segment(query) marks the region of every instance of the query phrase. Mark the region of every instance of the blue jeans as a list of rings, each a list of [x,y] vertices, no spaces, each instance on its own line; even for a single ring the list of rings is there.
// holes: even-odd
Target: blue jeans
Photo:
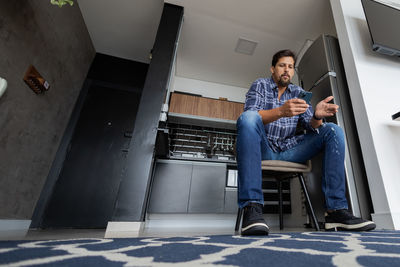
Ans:
[[[244,207],[250,202],[263,203],[261,160],[281,160],[300,163],[304,163],[316,155],[321,151],[324,151],[322,183],[322,188],[325,198],[325,205],[328,210],[347,209],[348,206],[345,194],[346,192],[344,166],[344,161],[345,147],[343,130],[335,124],[331,123],[326,123],[318,128],[319,132],[310,132],[304,135],[304,139],[295,146],[285,151],[278,152],[274,152],[269,145],[261,117],[256,111],[246,111],[238,118],[237,125],[237,143],[238,185],[238,201],[239,207]]]

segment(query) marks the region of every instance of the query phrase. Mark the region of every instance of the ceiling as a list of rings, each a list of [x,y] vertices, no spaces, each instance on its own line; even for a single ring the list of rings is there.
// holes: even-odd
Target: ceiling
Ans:
[[[257,78],[269,75],[269,68],[272,55],[277,51],[284,48],[288,48],[298,53],[307,40],[313,40],[323,33],[336,35],[335,28],[330,8],[329,0],[190,0],[166,0],[165,2],[179,5],[184,7],[184,21],[178,48],[176,67],[176,75],[183,77],[246,88]],[[147,63],[149,52],[153,45],[162,11],[164,0],[79,0],[80,7],[94,45],[97,52]],[[234,51],[239,38],[243,38],[257,42],[257,46],[253,55],[240,54]]]
[[[149,62],[149,52],[153,46],[159,22],[161,17],[164,1],[159,0],[77,0],[94,46],[97,52],[118,57],[137,61],[147,63]]]

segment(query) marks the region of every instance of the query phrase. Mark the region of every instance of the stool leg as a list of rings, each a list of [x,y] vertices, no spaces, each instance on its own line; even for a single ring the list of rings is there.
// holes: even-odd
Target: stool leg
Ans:
[[[243,212],[243,209],[242,208],[238,208],[238,211],[236,221],[235,227],[235,231],[236,233],[239,229],[240,224]]]
[[[284,229],[283,228],[283,204],[282,187],[282,182],[281,180],[277,180],[278,186],[279,205],[279,220],[280,230]]]
[[[308,191],[305,184],[303,175],[304,174],[300,173],[298,175],[301,186],[305,195],[307,207],[308,207],[309,215],[311,215],[316,231],[320,231],[319,225],[314,212],[309,196]]]

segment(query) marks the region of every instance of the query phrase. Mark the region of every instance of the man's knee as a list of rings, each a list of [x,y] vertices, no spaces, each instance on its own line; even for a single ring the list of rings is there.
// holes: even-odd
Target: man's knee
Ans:
[[[339,131],[339,132],[343,131],[341,127],[334,123],[332,123],[328,122],[330,123],[326,123],[323,125],[332,131]]]
[[[248,110],[250,111],[246,111],[241,114],[237,121],[237,128],[245,127],[246,128],[250,127],[254,127],[261,121],[261,117],[257,111],[252,111]]]
[[[334,123],[325,123],[323,127],[327,134],[332,134],[338,136],[344,136],[344,133],[342,128],[336,124]]]

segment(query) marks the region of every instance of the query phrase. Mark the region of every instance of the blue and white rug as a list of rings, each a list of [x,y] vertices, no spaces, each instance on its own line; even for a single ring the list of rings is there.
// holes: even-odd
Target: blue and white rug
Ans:
[[[140,266],[210,266],[214,265],[227,266],[372,266],[400,266],[400,231],[374,231],[364,233],[330,232],[286,233],[271,234],[267,237],[246,237],[222,235],[217,236],[159,238],[149,238],[105,239],[94,238],[38,241],[0,241],[0,266]]]

